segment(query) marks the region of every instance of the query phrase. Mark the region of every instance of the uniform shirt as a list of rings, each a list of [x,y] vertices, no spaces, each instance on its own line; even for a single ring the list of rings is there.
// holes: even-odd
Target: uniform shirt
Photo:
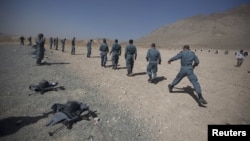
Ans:
[[[111,53],[119,55],[118,54],[120,55],[121,53],[121,45],[117,43],[113,44],[110,54]]]
[[[174,61],[180,59],[181,59],[181,66],[184,67],[192,67],[193,62],[193,60],[196,67],[199,63],[199,60],[197,56],[196,56],[194,52],[193,52],[188,49],[186,49],[182,51],[175,56],[170,59],[170,61]]]
[[[106,43],[102,43],[99,49],[101,52],[109,52],[109,49]]]
[[[131,44],[129,46],[128,44],[125,50],[125,58],[127,58],[127,56],[131,56],[135,55],[136,57],[137,53],[137,50],[135,46]]]
[[[75,44],[75,39],[73,39],[72,42],[72,46],[76,45]]]
[[[87,44],[87,48],[91,49],[91,43],[90,40]]]
[[[40,51],[44,52],[45,51],[44,44],[45,44],[44,40],[38,39],[36,41],[37,50]]]
[[[65,40],[61,40],[62,45],[66,44],[65,43]]]
[[[149,62],[152,62],[157,63],[158,59],[161,63],[161,56],[159,51],[155,48],[152,48],[148,50],[147,55],[146,57]]]

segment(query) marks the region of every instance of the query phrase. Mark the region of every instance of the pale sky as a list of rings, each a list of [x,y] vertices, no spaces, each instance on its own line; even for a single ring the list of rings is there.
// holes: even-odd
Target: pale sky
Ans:
[[[250,0],[0,0],[0,16],[1,20],[0,25],[0,32],[28,36],[37,36],[38,33],[43,33],[47,37],[55,37],[71,39],[74,37],[77,39],[83,39],[87,40],[91,38],[97,38],[118,39],[121,41],[126,41],[130,39],[138,39],[150,33],[154,30],[165,25],[170,24],[182,19],[201,14],[206,15],[227,10],[243,4],[250,4]]]

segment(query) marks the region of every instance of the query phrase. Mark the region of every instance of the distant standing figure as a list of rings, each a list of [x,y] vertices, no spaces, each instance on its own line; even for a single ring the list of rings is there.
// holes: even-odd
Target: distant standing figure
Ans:
[[[50,37],[50,49],[52,49],[53,43],[53,37]]]
[[[110,56],[112,53],[112,67],[113,65],[112,69],[117,69],[118,61],[119,61],[119,57],[121,54],[121,46],[122,45],[118,44],[118,39],[115,39],[115,43],[114,43],[110,52]]]
[[[109,48],[106,42],[106,39],[103,39],[103,42],[100,47],[99,50],[101,53],[100,52],[101,58],[101,66],[106,67],[107,57],[107,53],[109,52]]]
[[[248,52],[246,52],[248,51],[244,52],[244,57],[248,56]]]
[[[161,57],[160,53],[156,48],[156,47],[155,43],[152,43],[151,46],[151,48],[147,51],[146,60],[149,62],[147,66],[147,72],[149,77],[148,82],[153,82],[154,84],[154,81],[157,76],[158,66],[157,64],[161,64]]]
[[[129,41],[129,45],[126,46],[125,51],[125,56],[127,71],[127,76],[132,76],[133,69],[134,65],[134,60],[136,60],[137,56],[137,50],[136,46],[133,45],[133,41],[131,38]]]
[[[56,39],[55,37],[53,41],[54,43],[54,48],[56,48]]]
[[[18,39],[20,39],[20,43],[22,47],[24,44],[24,40],[26,39],[22,36]]]
[[[71,55],[75,55],[75,37],[73,37],[72,41],[71,44],[72,42]]]
[[[204,99],[202,95],[201,88],[196,75],[194,74],[193,69],[197,66],[199,65],[199,60],[197,56],[196,56],[194,52],[190,51],[189,46],[190,45],[184,45],[183,50],[175,56],[170,59],[169,59],[168,63],[171,64],[171,62],[176,60],[181,59],[181,68],[179,72],[176,77],[171,84],[168,85],[168,88],[170,93],[174,91],[172,90],[176,84],[177,85],[185,76],[187,76],[189,80],[192,84],[195,90],[198,95],[198,99],[200,104],[207,104],[206,100]],[[193,63],[194,61],[194,65]]]
[[[44,57],[45,48],[44,47],[45,42],[44,35],[41,33],[39,33],[36,41],[36,45],[37,49],[36,53],[37,53],[36,57],[37,61],[36,59],[36,63],[39,67],[41,64],[41,62]]]
[[[224,54],[227,55],[228,55],[229,51],[228,53],[228,50],[225,50]]]
[[[58,50],[58,38],[57,36],[55,42],[56,44],[56,48],[54,49]]]
[[[32,46],[32,38],[31,36],[28,38],[29,44],[27,45]]]
[[[65,43],[66,39],[64,38],[65,39],[61,40],[62,46],[62,52],[64,52],[65,47]]]
[[[91,56],[92,42],[93,40],[91,38],[87,44],[87,57],[89,58]]]
[[[244,56],[243,52],[244,54],[243,50],[239,50],[241,51],[237,52],[236,56],[237,62],[236,67],[240,67],[242,64],[244,60]]]

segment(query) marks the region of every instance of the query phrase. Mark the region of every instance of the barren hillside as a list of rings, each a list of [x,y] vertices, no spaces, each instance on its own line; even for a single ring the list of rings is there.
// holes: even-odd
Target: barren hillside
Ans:
[[[138,40],[138,43],[147,44],[152,43],[150,42],[155,42],[163,47],[172,47],[179,46],[185,44],[189,44],[196,47],[204,48],[220,48],[239,49],[237,48],[250,49],[250,39],[249,41],[250,33],[250,5],[242,5],[242,6],[235,8],[229,10],[224,12],[218,13],[214,13],[210,15],[199,15],[187,18],[168,25],[162,27],[154,31],[148,35]]]

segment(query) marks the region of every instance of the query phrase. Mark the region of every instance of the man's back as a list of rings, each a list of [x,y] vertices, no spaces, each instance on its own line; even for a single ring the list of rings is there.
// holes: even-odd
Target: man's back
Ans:
[[[136,47],[135,46],[130,44],[130,46],[129,44],[126,48],[126,54],[130,55],[134,55],[136,52]]]
[[[156,61],[160,59],[161,59],[159,51],[155,48],[152,48],[148,50],[147,57],[149,60],[150,61]]]
[[[108,47],[106,43],[102,43],[100,47],[100,51],[104,52],[108,52],[108,50],[109,52]]]
[[[178,54],[172,58],[170,59],[173,60],[181,59],[181,65],[184,66],[192,66],[194,60],[195,64],[199,65],[197,64],[199,64],[199,60],[197,56],[196,56],[194,52],[193,52],[188,49],[186,49],[182,51]]]
[[[112,46],[112,50],[111,51],[115,54],[119,54],[121,49],[121,48],[120,44],[116,43]]]

